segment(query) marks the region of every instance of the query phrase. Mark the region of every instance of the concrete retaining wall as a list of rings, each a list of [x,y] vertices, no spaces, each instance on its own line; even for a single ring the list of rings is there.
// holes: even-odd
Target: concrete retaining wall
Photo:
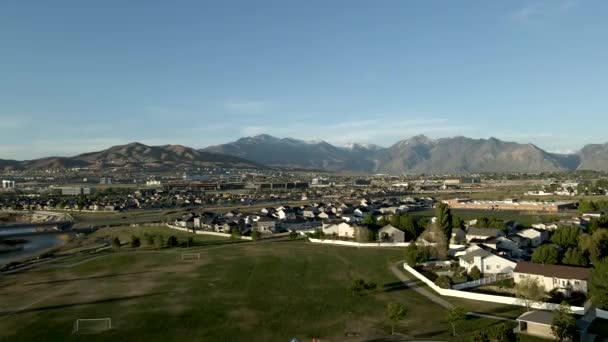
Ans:
[[[198,234],[203,235],[208,235],[224,237],[229,238],[233,236],[230,234],[214,232],[207,231],[195,230],[188,228],[183,227],[179,227],[167,224],[166,226],[172,229],[174,229],[190,233]],[[240,239],[247,240],[252,240],[252,238],[247,236],[240,236]]]

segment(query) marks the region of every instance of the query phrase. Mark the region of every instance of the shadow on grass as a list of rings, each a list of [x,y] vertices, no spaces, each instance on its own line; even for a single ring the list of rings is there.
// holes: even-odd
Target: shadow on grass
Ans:
[[[385,292],[392,292],[404,290],[417,288],[419,286],[416,282],[412,281],[409,281],[405,283],[403,282],[395,282],[384,284],[383,287],[382,291]]]
[[[165,292],[159,292],[128,296],[108,298],[84,302],[64,304],[55,305],[36,308],[17,309],[12,311],[4,312],[0,313],[0,317],[13,314],[13,315],[32,312],[36,312],[50,310],[58,309],[81,306],[99,304],[110,303],[142,298],[154,296],[165,295],[172,293],[166,290]]]
[[[22,285],[33,285],[52,284],[68,282],[77,281],[96,279],[100,279],[114,277],[126,276],[131,275],[151,273],[158,273],[155,271],[142,271],[138,272],[122,273],[114,274],[110,274],[93,276],[76,278],[72,278],[56,280],[40,282],[28,283]]]

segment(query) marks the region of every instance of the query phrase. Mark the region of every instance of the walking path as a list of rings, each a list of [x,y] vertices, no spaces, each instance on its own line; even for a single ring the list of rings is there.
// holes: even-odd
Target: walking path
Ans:
[[[416,281],[404,273],[400,268],[404,261],[400,261],[390,266],[390,269],[394,275],[398,277],[406,286],[412,289],[433,302],[447,309],[454,307],[454,305],[420,285],[416,283]],[[467,315],[472,316],[491,319],[513,322],[515,322],[515,320],[503,317],[480,313],[472,312],[467,312]]]

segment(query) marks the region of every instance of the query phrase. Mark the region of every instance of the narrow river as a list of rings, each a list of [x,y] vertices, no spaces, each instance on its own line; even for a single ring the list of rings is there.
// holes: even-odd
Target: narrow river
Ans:
[[[36,257],[44,253],[59,247],[62,246],[69,241],[69,234],[42,234],[22,235],[14,237],[11,237],[12,234],[20,234],[32,232],[35,232],[35,228],[23,227],[25,228],[17,228],[8,230],[3,230],[0,236],[0,240],[25,240],[25,241],[14,246],[19,249],[7,251],[7,246],[0,246],[0,266],[15,261],[25,261]]]

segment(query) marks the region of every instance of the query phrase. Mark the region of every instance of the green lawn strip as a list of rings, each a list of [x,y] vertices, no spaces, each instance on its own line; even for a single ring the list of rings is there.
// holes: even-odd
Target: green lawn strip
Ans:
[[[346,334],[355,335],[352,340],[386,336],[389,330],[385,317],[386,305],[391,302],[402,302],[410,309],[406,319],[396,326],[396,331],[417,338],[451,339],[450,328],[445,319],[445,310],[402,284],[388,269],[389,262],[402,257],[402,251],[392,250],[347,248],[298,242],[236,244],[223,248],[211,246],[201,252],[201,260],[179,261],[179,248],[147,253],[119,253],[87,262],[68,269],[32,271],[14,275],[13,281],[47,282],[40,291],[59,291],[59,294],[34,305],[29,310],[9,316],[0,316],[0,338],[9,341],[43,340],[48,341],[141,341],[214,340],[284,341],[294,337],[304,340],[317,337],[330,341],[348,340]],[[73,323],[77,318],[111,317],[115,329],[98,335],[72,335]],[[354,296],[345,290],[356,277],[378,283],[378,290],[363,296]],[[493,320],[470,318],[461,327],[463,341],[469,332],[490,327],[497,323]],[[29,293],[27,286],[13,288],[13,296]]]

